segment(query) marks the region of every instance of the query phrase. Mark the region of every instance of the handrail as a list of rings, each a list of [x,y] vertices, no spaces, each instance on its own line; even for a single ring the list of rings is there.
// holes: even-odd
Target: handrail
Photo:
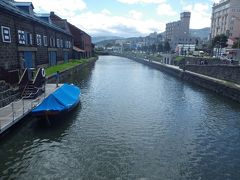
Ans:
[[[23,79],[26,75],[24,74],[27,74],[27,68],[26,68],[23,73],[18,83],[18,84],[22,84],[20,83],[24,80]]]
[[[33,93],[30,93],[30,95],[23,98],[28,98],[32,96],[32,95],[36,95],[40,92],[39,91],[44,89],[44,87],[39,88],[35,87],[33,88],[37,89],[37,92]]]
[[[24,87],[22,91],[21,95],[22,97],[28,85],[28,82]]]
[[[45,94],[44,97],[41,97],[41,96],[31,101],[29,101],[26,105],[26,100],[23,98],[20,99],[9,104],[8,105],[1,108],[0,107],[0,112],[2,112],[7,113],[0,117],[0,130],[1,132],[3,123],[6,127],[6,123],[8,124],[14,122],[19,116],[23,115],[30,110],[35,106],[37,106],[33,104],[35,103],[36,101],[38,105],[39,104],[41,100],[45,99]],[[16,108],[15,105],[19,104],[17,103],[22,103],[22,108]],[[33,94],[37,94],[43,87],[40,88],[39,87],[36,93],[30,93]],[[19,114],[20,113],[22,114]]]

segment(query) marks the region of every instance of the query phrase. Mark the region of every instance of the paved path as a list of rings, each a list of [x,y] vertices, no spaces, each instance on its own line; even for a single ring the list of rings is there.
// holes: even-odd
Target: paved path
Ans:
[[[41,103],[43,99],[52,93],[56,90],[56,84],[46,84],[45,91],[45,93],[35,99],[31,100],[24,100],[22,99],[14,102],[2,108],[0,108],[0,134],[22,119],[27,115],[30,113],[33,108],[34,107]],[[60,86],[62,85],[61,83]]]

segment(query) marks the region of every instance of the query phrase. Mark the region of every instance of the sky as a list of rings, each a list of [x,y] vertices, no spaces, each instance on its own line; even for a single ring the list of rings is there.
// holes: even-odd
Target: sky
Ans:
[[[220,0],[15,0],[18,1],[30,1],[33,3],[36,13],[48,13],[53,10],[57,15],[78,27],[93,36],[112,36],[129,37],[144,36],[154,32],[164,32],[166,23],[180,20],[180,13],[184,11],[191,11],[191,17],[190,28],[194,29],[198,29],[206,27],[210,27],[211,10],[214,2],[218,3]]]

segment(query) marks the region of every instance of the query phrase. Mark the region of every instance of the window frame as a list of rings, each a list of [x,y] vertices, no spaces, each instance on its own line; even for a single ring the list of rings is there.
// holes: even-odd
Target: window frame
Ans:
[[[11,31],[10,27],[2,26],[1,25],[1,30],[2,34],[1,32],[2,36],[2,42],[7,43],[11,43]],[[8,30],[9,35],[8,33],[9,37],[8,35],[9,40],[7,40],[5,39],[6,35],[5,33],[4,35],[4,31],[7,30]]]

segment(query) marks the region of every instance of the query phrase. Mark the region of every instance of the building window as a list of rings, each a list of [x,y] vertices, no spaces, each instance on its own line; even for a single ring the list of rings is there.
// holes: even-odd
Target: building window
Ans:
[[[57,46],[59,49],[60,46],[60,42],[58,38],[57,40]]]
[[[60,47],[63,48],[63,40],[61,38],[60,43]]]
[[[68,48],[68,41],[65,41],[65,48]]]
[[[44,46],[47,46],[48,45],[47,40],[47,36],[43,36],[43,42]]]
[[[11,37],[10,32],[10,28],[8,27],[1,26],[2,34],[2,38],[3,42],[10,43],[11,43]]]
[[[26,44],[26,40],[25,37],[26,39],[24,31],[20,30],[18,30],[18,36],[19,44]]]
[[[25,32],[25,43],[27,46],[27,44],[29,45],[33,45],[32,36],[33,35],[27,32]]]
[[[36,41],[38,46],[41,46],[42,44],[42,39],[41,35],[37,34],[36,37]]]
[[[32,45],[33,45],[33,38],[32,34],[29,34],[29,44]]]
[[[50,39],[50,45],[51,47],[55,47],[55,39],[56,38],[52,37]]]

